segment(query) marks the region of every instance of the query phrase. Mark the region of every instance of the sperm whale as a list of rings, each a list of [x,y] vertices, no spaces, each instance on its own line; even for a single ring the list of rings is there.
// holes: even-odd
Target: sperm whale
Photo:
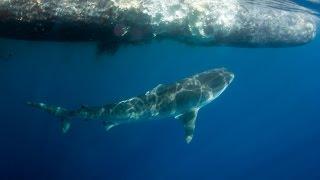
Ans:
[[[116,51],[121,45],[136,44],[142,44],[156,40],[169,39],[196,46],[212,46],[221,45],[243,47],[282,47],[302,45],[311,41],[316,36],[318,20],[315,12],[287,0],[264,0],[258,1],[248,0],[123,0],[36,0],[0,0],[0,37],[27,40],[50,41],[93,41],[98,43],[99,50]]]

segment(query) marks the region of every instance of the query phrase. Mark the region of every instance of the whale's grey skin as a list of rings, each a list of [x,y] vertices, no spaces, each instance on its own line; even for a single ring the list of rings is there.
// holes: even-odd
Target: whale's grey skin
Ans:
[[[286,0],[170,0],[0,0],[0,37],[30,40],[75,41],[97,41],[108,50],[115,50],[119,45],[144,43],[159,39],[171,39],[188,44],[205,46],[222,45],[245,47],[277,47],[301,45],[311,41],[316,35],[318,18],[309,10]]]
[[[233,73],[229,72],[223,68],[219,69],[215,69],[203,72],[168,85],[159,85],[142,95],[115,103],[97,107],[89,107],[83,106],[79,109],[70,111],[60,107],[49,106],[43,103],[35,103],[29,102],[28,104],[33,107],[41,109],[62,119],[62,132],[68,132],[70,125],[70,118],[97,119],[103,120],[106,131],[117,125],[125,123],[138,122],[144,120],[160,119],[166,117],[174,117],[182,121],[185,131],[185,139],[188,144],[192,139],[198,110],[212,101],[220,95],[228,86],[232,81],[234,77]]]

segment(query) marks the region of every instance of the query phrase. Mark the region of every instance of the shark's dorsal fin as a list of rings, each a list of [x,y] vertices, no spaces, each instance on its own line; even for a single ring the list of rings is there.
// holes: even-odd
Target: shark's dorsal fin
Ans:
[[[114,127],[118,125],[119,124],[111,122],[105,121],[103,123],[106,131],[108,131]]]
[[[193,137],[194,130],[195,128],[195,124],[197,116],[198,110],[200,109],[192,109],[182,114],[175,117],[176,119],[180,119],[184,126],[185,136],[185,141],[188,143],[190,143]]]

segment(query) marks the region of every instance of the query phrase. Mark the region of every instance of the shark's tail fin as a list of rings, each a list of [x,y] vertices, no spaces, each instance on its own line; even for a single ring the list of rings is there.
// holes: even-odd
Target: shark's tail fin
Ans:
[[[70,128],[70,119],[75,116],[73,115],[75,114],[74,111],[70,111],[64,108],[59,107],[55,106],[50,106],[46,104],[42,103],[27,102],[28,105],[35,108],[42,110],[57,117],[61,120],[61,128],[63,133],[67,133]]]

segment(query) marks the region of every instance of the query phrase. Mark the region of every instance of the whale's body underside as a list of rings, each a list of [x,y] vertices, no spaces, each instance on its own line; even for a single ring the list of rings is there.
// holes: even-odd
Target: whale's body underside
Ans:
[[[0,37],[17,39],[55,41],[97,41],[107,50],[114,50],[121,45],[130,44],[139,44],[161,39],[171,39],[188,44],[205,46],[222,45],[245,47],[273,47],[294,46],[304,44],[312,40],[316,36],[318,18],[312,11],[285,0],[276,1],[272,0],[254,1],[242,0],[118,0],[32,0],[1,0],[0,5]]]

